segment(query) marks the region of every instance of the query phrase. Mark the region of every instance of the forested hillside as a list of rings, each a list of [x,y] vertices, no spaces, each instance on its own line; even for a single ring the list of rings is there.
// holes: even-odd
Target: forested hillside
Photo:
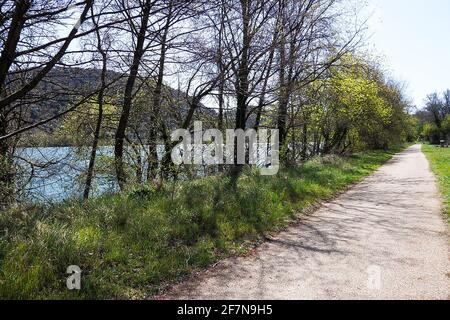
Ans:
[[[88,123],[94,122],[98,112],[98,108],[93,100],[77,107],[76,111],[65,117],[58,116],[73,105],[84,95],[88,95],[91,89],[101,87],[101,70],[97,69],[76,67],[67,68],[55,67],[31,93],[35,96],[43,96],[43,101],[31,104],[27,114],[22,117],[33,123],[37,123],[51,117],[57,117],[53,120],[32,130],[32,135],[24,135],[18,144],[22,146],[38,146],[42,147],[49,146],[76,146],[78,142],[84,146],[89,142],[89,138],[93,133]],[[171,130],[178,128],[177,119],[184,117],[188,111],[188,99],[192,99],[187,94],[164,84],[163,89],[163,96],[174,105],[170,110],[167,106],[163,112],[164,118],[168,119],[167,124]],[[107,74],[107,80],[120,79],[108,89],[109,111],[110,121],[118,118],[118,106],[120,102],[120,95],[116,93],[125,84],[126,76],[110,70]],[[145,87],[140,95],[138,104],[150,104],[154,82],[146,79]],[[212,118],[215,114],[215,110],[203,106],[196,111],[196,119],[203,119],[208,115]],[[114,128],[104,129],[103,135],[111,138],[104,139],[103,143],[113,145]],[[143,124],[137,130],[137,135],[146,136],[145,128]],[[144,123],[142,116],[149,111],[141,109],[139,122]]]

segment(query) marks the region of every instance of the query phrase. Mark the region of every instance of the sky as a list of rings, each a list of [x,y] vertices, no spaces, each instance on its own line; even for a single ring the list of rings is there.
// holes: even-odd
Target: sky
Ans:
[[[372,53],[383,58],[384,63],[394,78],[406,85],[406,92],[418,108],[422,108],[427,94],[434,92],[441,92],[450,88],[450,0],[369,0],[371,15],[369,22],[369,48]]]
[[[450,87],[450,0],[360,0],[367,4],[365,17],[369,16],[366,48],[374,56],[381,59],[393,78],[406,86],[405,92],[418,108],[423,108],[425,99],[428,94],[435,92],[442,92]]]

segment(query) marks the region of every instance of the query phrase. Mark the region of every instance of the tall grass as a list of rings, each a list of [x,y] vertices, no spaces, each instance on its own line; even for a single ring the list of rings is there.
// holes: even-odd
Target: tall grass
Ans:
[[[282,170],[276,177],[263,177],[254,172],[245,172],[235,185],[226,177],[220,176],[185,182],[169,183],[159,190],[148,187],[139,187],[122,194],[105,196],[84,202],[70,201],[50,208],[30,207],[17,207],[0,214],[0,298],[29,299],[137,299],[147,297],[158,292],[161,287],[198,268],[205,267],[224,257],[245,251],[248,245],[266,233],[284,227],[303,209],[314,203],[328,198],[371,173],[400,149],[396,149],[389,152],[370,152],[343,158],[335,156],[314,159],[301,166]],[[70,265],[79,265],[82,270],[82,291],[69,291],[66,287],[66,268]]]
[[[426,155],[430,163],[432,170],[435,174],[439,182],[440,189],[443,197],[445,207],[444,208],[444,212],[447,216],[450,222],[450,148],[441,148],[436,146],[428,145],[423,145],[422,149]]]

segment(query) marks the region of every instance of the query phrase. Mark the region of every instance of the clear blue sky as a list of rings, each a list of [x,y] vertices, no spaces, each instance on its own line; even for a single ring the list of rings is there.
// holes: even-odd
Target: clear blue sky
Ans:
[[[383,55],[386,66],[391,70],[393,77],[407,84],[407,92],[417,106],[421,108],[426,95],[435,91],[443,91],[450,88],[450,0],[368,0],[374,13],[370,21],[370,47],[376,55]]]

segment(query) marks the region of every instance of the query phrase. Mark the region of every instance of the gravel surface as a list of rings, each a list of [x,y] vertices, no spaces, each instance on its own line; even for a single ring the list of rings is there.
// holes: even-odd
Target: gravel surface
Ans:
[[[172,288],[163,298],[168,299],[450,299],[450,274],[448,226],[441,212],[441,203],[436,183],[425,157],[420,150],[420,145],[416,145],[397,155],[375,173],[333,201],[325,204],[313,214],[263,244],[250,256],[224,260],[214,268]]]

